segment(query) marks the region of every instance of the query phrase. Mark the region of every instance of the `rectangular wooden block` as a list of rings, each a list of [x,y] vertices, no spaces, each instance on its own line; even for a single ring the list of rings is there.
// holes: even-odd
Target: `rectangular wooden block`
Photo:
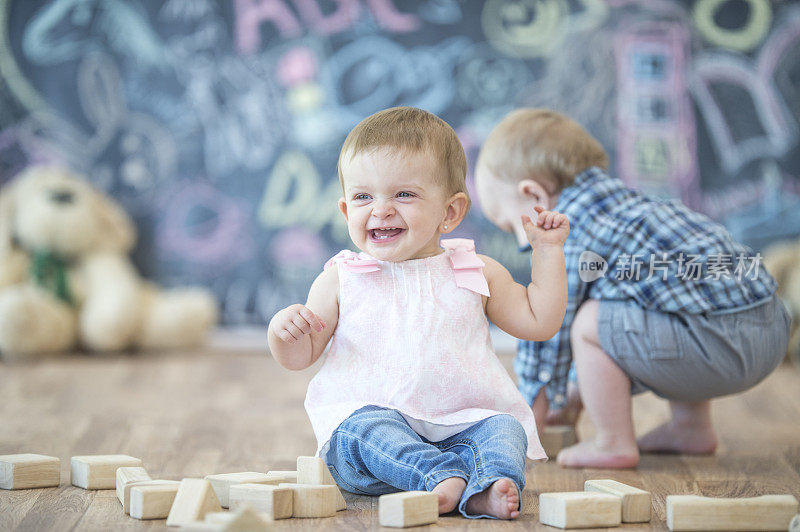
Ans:
[[[169,513],[180,485],[180,481],[162,480],[150,480],[152,481],[139,482],[135,483],[130,486],[129,498],[129,508],[130,516],[137,519],[163,519],[167,517]]]
[[[116,489],[116,470],[121,467],[142,467],[141,459],[125,455],[86,455],[84,456],[72,456],[70,464],[72,485],[86,489]]]
[[[583,491],[585,492],[567,492],[541,493],[539,497],[539,519],[542,524],[563,528],[583,528],[612,527],[621,525],[622,502],[619,497],[603,493]]]
[[[549,458],[556,458],[561,449],[568,447],[577,443],[577,436],[574,426],[546,426],[540,436],[540,440],[543,448],[546,454]]]
[[[328,468],[322,459],[318,457],[304,456],[297,457],[297,483],[301,484],[322,485],[329,485],[338,486],[332,476]],[[340,491],[337,500],[337,511],[346,509],[346,502]]]
[[[123,506],[123,510],[125,514],[129,514],[129,502],[130,488],[132,484],[141,481],[153,480],[143,467],[119,467],[116,472],[116,491],[117,497]]]
[[[286,471],[277,470],[273,471],[268,471],[266,474],[273,478],[278,478],[282,479],[281,482],[290,483],[298,483],[298,476],[297,471]]]
[[[278,487],[285,488],[290,488],[293,492],[293,517],[329,517],[335,515],[337,508],[337,494],[340,495],[337,487],[328,485],[310,485],[294,483],[281,483]]]
[[[421,491],[409,491],[379,496],[379,522],[381,526],[402,528],[430,524],[438,521],[438,497],[436,493]]]
[[[207,512],[217,512],[222,510],[217,497],[209,481],[205,479],[185,478],[181,482],[168,516],[166,526],[179,526],[196,521],[201,521]]]
[[[584,490],[606,493],[620,497],[622,501],[622,522],[628,523],[649,522],[651,518],[651,494],[647,491],[610,479],[585,480]]]
[[[277,486],[281,482],[286,482],[286,481],[264,473],[256,472],[237,472],[231,473],[208,475],[204,478],[210,481],[222,507],[227,509],[228,505],[228,494],[231,486],[237,484],[248,483],[269,484]]]
[[[793,517],[798,512],[798,501],[793,495],[766,495],[749,498],[716,498],[693,495],[668,495],[666,501],[667,525],[670,531],[711,531],[726,530],[749,531],[786,531]]]
[[[262,484],[237,484],[230,487],[230,508],[233,510],[248,506],[260,512],[264,512],[273,520],[289,518],[293,516],[293,504],[294,492],[288,488]]]
[[[9,490],[38,488],[58,486],[60,482],[60,458],[39,454],[25,453],[21,454],[0,455],[0,488]]]

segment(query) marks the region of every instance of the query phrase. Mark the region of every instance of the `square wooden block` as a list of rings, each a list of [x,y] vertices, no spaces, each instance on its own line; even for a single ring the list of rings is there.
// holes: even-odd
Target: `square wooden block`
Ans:
[[[133,484],[135,485],[130,486],[129,501],[130,516],[137,519],[163,519],[167,517],[173,504],[176,495],[180,486],[180,481],[162,480],[152,480]]]
[[[119,467],[116,472],[116,489],[117,497],[123,505],[123,510],[125,514],[129,514],[129,501],[130,489],[133,484],[142,481],[152,480],[150,476],[144,468],[140,467]]]
[[[72,485],[86,489],[116,489],[116,470],[121,467],[142,467],[141,459],[125,455],[85,455],[83,456],[72,456],[70,464]]]
[[[584,528],[613,527],[621,525],[622,502],[619,497],[603,493],[583,491],[585,492],[567,492],[541,493],[539,497],[539,519],[542,524],[562,528]]]
[[[0,455],[0,488],[8,490],[38,488],[57,486],[60,484],[60,462],[59,458],[45,455],[26,453],[22,454]]]
[[[424,491],[408,491],[404,492],[379,496],[379,521],[381,526],[402,528],[435,523],[438,519],[438,494]]]
[[[281,483],[278,487],[285,488],[289,488],[294,492],[293,501],[293,517],[309,518],[314,517],[329,517],[335,515],[337,511],[338,498],[341,494],[336,486],[324,485],[310,485],[291,483]]]
[[[204,478],[210,481],[221,506],[226,509],[229,505],[229,491],[231,486],[244,483],[255,484],[269,484],[277,486],[281,482],[287,482],[281,478],[258,472],[235,472],[219,474],[208,475]]]
[[[257,511],[266,513],[273,520],[289,518],[293,516],[293,502],[294,492],[289,488],[260,484],[237,484],[230,487],[230,509],[234,510],[248,505]]]
[[[598,480],[586,480],[584,486],[584,491],[590,491],[601,492],[620,497],[622,501],[622,522],[628,523],[647,522],[651,520],[651,496],[650,492],[610,479],[600,479]]]
[[[540,441],[545,452],[548,457],[554,459],[556,458],[561,449],[573,445],[578,442],[576,432],[574,426],[564,426],[554,425],[545,427],[540,436]]]
[[[321,485],[329,485],[338,486],[332,476],[327,466],[321,458],[308,456],[301,456],[297,458],[297,479],[296,483],[302,484]],[[337,497],[337,510],[346,510],[346,502],[340,491]]]

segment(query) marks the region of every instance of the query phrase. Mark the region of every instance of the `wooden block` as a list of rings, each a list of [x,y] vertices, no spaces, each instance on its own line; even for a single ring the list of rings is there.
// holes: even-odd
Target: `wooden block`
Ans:
[[[789,528],[789,532],[800,532],[800,514],[799,514],[794,516],[794,517],[790,523]]]
[[[220,511],[222,510],[217,497],[209,481],[205,479],[185,478],[181,482],[168,516],[166,526],[179,526],[203,519],[206,513]]]
[[[142,467],[119,467],[116,472],[116,491],[117,497],[123,506],[123,510],[125,514],[129,514],[129,502],[130,488],[132,484],[141,481],[152,480],[146,470]]]
[[[180,485],[180,481],[162,480],[152,480],[148,481],[135,483],[130,487],[129,500],[129,506],[130,516],[137,519],[163,519],[167,517],[172,506]]]
[[[258,472],[237,472],[235,473],[229,473],[209,475],[204,478],[210,481],[222,507],[227,509],[228,505],[228,495],[231,485],[246,483],[271,484],[276,486],[281,482],[286,481],[267,474]]]
[[[651,494],[644,490],[609,479],[603,479],[599,480],[586,480],[584,486],[584,490],[606,493],[620,497],[622,501],[622,522],[628,523],[649,522],[651,518]]]
[[[281,483],[279,487],[292,489],[293,493],[293,517],[329,517],[335,515],[337,508],[337,496],[338,490],[335,486],[323,485],[310,485],[294,483]]]
[[[438,519],[438,494],[424,491],[408,491],[404,492],[379,496],[379,522],[381,526],[402,528],[435,523]]]
[[[247,505],[243,505],[234,512],[229,512],[211,513],[206,516],[205,523],[212,524],[220,526],[219,530],[227,532],[252,532],[271,529],[271,524],[270,520],[266,514],[259,512]]]
[[[617,526],[621,524],[622,506],[621,498],[604,493],[585,492],[569,492],[541,493],[539,497],[539,519],[542,524],[563,528],[589,528]]]
[[[230,487],[230,510],[239,509],[245,506],[250,506],[255,510],[266,513],[271,520],[290,518],[293,514],[293,502],[294,494],[292,490],[288,488],[262,484],[237,484]]]
[[[298,476],[297,471],[268,471],[267,475],[273,478],[278,478],[282,479],[281,482],[288,483],[298,483]]]
[[[196,521],[179,526],[181,531],[190,532],[221,532],[223,525],[216,523],[210,523],[202,521]]]
[[[327,466],[321,458],[308,456],[301,456],[297,458],[297,479],[296,483],[302,484],[319,485],[329,485],[338,486],[332,476]],[[346,502],[340,491],[337,500],[337,511],[346,509]]]
[[[60,462],[59,458],[45,455],[27,453],[21,454],[0,455],[0,488],[8,490],[38,488],[58,486],[60,482]]]
[[[126,455],[86,455],[84,456],[73,456],[70,463],[71,471],[71,481],[72,485],[86,489],[116,489],[116,470],[121,467],[142,467],[142,460]]]
[[[578,442],[576,432],[574,426],[546,426],[543,431],[540,441],[545,452],[549,458],[556,458],[560,450],[566,447],[573,445]]]
[[[715,498],[692,495],[668,495],[666,501],[667,525],[670,531],[725,530],[750,531],[766,531],[777,530],[786,531],[793,517],[798,512],[798,501],[793,495],[766,495],[749,498]]]

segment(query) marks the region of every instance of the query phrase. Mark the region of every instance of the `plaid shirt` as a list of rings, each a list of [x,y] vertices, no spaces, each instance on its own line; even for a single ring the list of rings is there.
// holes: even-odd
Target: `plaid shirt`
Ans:
[[[586,299],[610,300],[633,300],[644,308],[666,312],[695,314],[730,312],[757,305],[775,293],[776,284],[760,263],[761,257],[735,241],[723,226],[675,201],[648,196],[626,187],[623,182],[593,167],[576,176],[574,183],[561,192],[555,210],[569,216],[571,231],[564,245],[568,286],[568,299],[565,318],[560,330],[552,339],[542,342],[520,341],[514,364],[522,394],[531,405],[543,385],[547,387],[547,396],[554,408],[560,408],[565,403],[566,387],[571,364],[570,329],[577,310]],[[603,273],[596,271],[603,259],[608,266]],[[593,260],[596,266],[594,272],[585,266]]]

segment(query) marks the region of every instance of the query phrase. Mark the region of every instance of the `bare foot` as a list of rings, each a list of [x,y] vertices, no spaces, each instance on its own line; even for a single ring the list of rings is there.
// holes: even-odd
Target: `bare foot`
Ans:
[[[577,385],[573,383],[569,383],[567,391],[567,400],[563,408],[556,410],[549,410],[547,414],[546,421],[546,425],[566,425],[575,426],[581,413],[583,406]]]
[[[438,494],[439,500],[439,515],[445,514],[455,510],[465,489],[467,484],[465,480],[459,477],[451,477],[442,481],[434,487],[432,491]]]
[[[691,425],[677,423],[673,420],[654,429],[638,439],[637,443],[641,452],[695,454],[713,454],[718,444],[717,438],[712,426],[704,423]]]
[[[557,457],[557,463],[565,467],[623,468],[633,468],[639,463],[639,453],[635,446],[626,447],[604,446],[599,445],[595,440],[587,440],[561,450]]]
[[[503,478],[496,481],[487,489],[470,497],[466,505],[466,510],[469,514],[480,515],[488,515],[496,517],[500,519],[515,519],[520,515],[519,508],[520,497],[516,486],[513,481],[507,478]]]

